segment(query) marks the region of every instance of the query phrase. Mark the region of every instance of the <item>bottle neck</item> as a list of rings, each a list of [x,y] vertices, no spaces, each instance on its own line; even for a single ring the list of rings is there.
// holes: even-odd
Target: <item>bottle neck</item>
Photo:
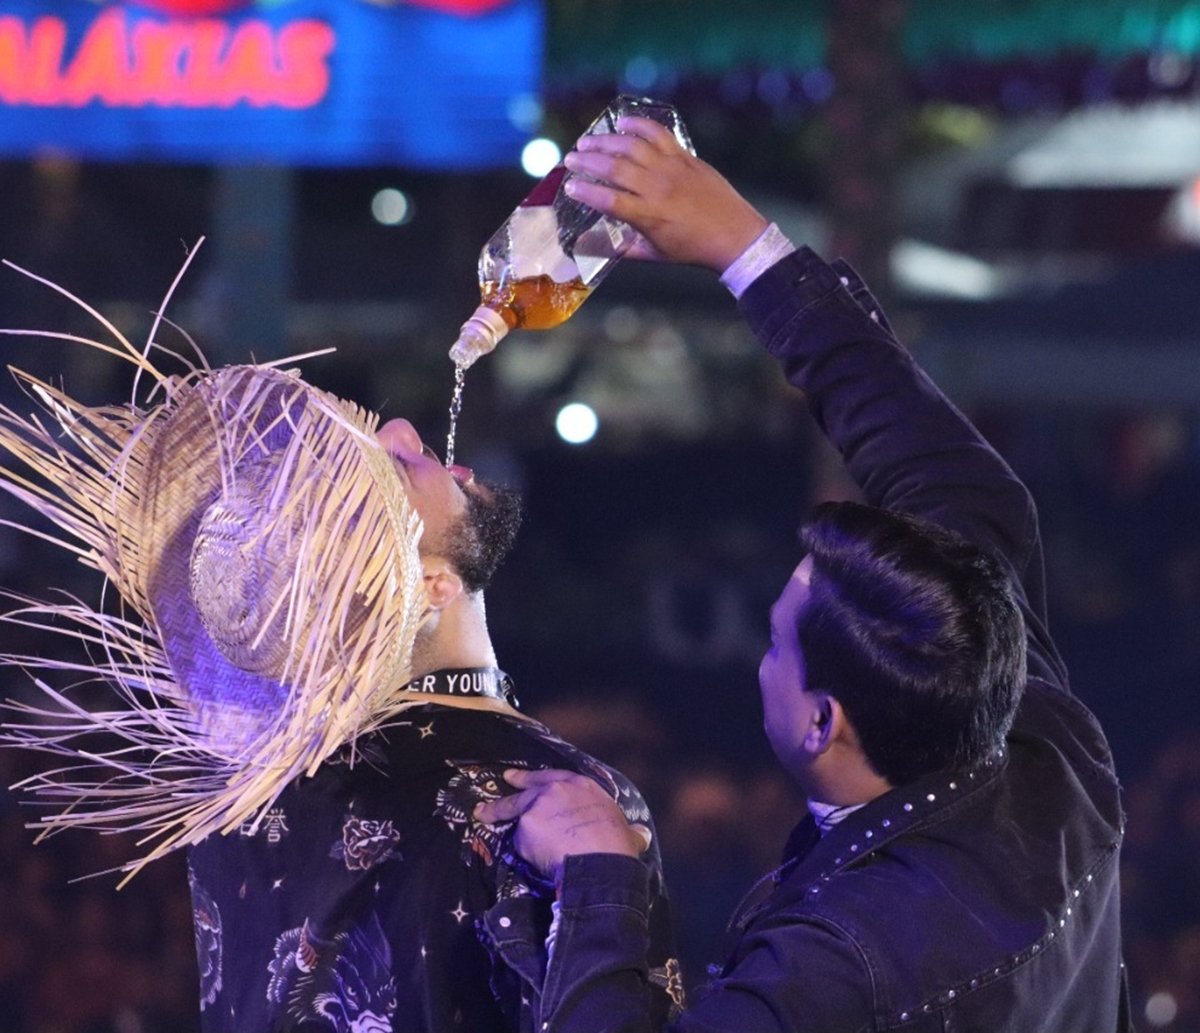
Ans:
[[[457,340],[450,350],[450,357],[457,365],[465,369],[474,363],[478,358],[494,349],[499,341],[508,333],[509,327],[502,317],[492,309],[486,306],[480,306],[462,326]]]

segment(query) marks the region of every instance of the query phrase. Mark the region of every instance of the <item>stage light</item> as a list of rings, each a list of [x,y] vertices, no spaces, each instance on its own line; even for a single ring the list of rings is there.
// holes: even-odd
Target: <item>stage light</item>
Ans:
[[[598,419],[594,410],[584,403],[575,402],[564,405],[557,415],[555,422],[556,430],[562,440],[570,444],[584,444],[593,438],[598,428]]]
[[[1178,1005],[1173,995],[1167,992],[1160,991],[1151,995],[1147,1000],[1145,1006],[1145,1014],[1147,1022],[1153,1027],[1162,1027],[1172,1025],[1178,1013]]]
[[[532,177],[540,179],[553,169],[561,159],[562,155],[560,148],[555,142],[547,138],[539,137],[529,141],[522,150],[521,163],[523,170]]]
[[[371,202],[371,212],[377,222],[386,226],[399,226],[410,222],[413,216],[413,208],[407,195],[401,190],[394,188],[383,188],[375,194]]]

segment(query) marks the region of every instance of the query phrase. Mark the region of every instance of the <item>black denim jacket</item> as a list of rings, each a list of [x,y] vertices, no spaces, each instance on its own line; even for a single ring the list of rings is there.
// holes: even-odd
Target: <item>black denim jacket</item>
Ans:
[[[883,795],[819,838],[809,818],[794,831],[779,880],[732,918],[727,961],[671,1029],[689,1033],[781,1033],[898,1030],[947,1033],[1107,1033],[1131,1029],[1120,942],[1118,858],[1123,822],[1119,790],[1106,741],[1093,716],[1069,692],[1065,667],[1046,630],[1042,556],[1034,503],[1014,473],[912,361],[854,271],[802,249],[763,274],[742,297],[743,314],[794,383],[872,504],[914,513],[955,529],[1002,558],[1020,589],[1029,638],[1029,679],[1006,745],[975,770],[940,772]],[[542,1030],[644,1032],[661,1028],[647,1013],[645,961],[646,872],[629,858],[597,855],[567,859],[558,942],[540,989],[539,1018]]]

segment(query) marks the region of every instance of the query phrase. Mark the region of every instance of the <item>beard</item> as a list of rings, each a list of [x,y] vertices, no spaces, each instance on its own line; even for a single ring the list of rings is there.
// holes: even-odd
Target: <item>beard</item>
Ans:
[[[467,592],[475,593],[487,587],[500,564],[512,547],[522,520],[522,499],[517,491],[488,484],[480,484],[476,490],[467,491],[467,510],[448,530],[446,535],[447,547],[442,551],[461,578]]]

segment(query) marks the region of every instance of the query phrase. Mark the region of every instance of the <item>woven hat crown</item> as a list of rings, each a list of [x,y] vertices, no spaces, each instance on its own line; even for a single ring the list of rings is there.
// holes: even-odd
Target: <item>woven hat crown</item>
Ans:
[[[317,391],[294,375],[253,367],[230,367],[197,379],[150,423],[135,534],[138,556],[133,565],[173,672],[213,749],[229,753],[270,748],[276,739],[326,741],[324,729],[344,727],[344,715],[359,713],[362,698],[392,695],[407,681],[412,638],[404,623],[419,619],[420,596],[412,512],[390,461],[347,404]]]

